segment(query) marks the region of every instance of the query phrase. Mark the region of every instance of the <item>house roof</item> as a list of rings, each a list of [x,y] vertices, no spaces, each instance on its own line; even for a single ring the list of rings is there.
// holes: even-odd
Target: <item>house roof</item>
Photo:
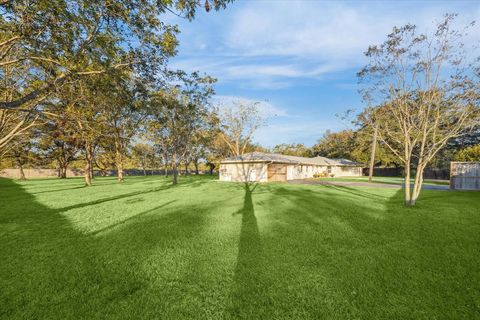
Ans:
[[[331,159],[319,156],[311,158],[278,154],[272,153],[253,152],[238,156],[232,157],[224,159],[221,163],[228,163],[251,162],[271,162],[276,163],[299,164],[309,165],[334,166],[360,166],[360,164],[346,159]]]

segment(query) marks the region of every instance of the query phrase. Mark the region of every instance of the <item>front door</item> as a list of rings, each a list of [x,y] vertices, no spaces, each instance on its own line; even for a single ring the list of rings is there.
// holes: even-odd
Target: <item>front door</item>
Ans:
[[[286,181],[287,171],[287,166],[283,164],[269,164],[268,167],[268,181]]]

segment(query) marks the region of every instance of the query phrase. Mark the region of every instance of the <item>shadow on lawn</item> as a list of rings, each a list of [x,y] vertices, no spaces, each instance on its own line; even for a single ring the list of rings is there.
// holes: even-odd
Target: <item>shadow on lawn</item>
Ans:
[[[286,292],[275,296],[271,311],[280,310],[285,319],[294,308],[305,312],[298,318],[309,319],[393,319],[406,318],[419,319],[428,316],[433,318],[474,319],[480,310],[470,303],[480,287],[473,278],[479,279],[472,270],[478,265],[479,236],[478,213],[475,218],[473,198],[463,192],[441,202],[437,198],[442,191],[425,192],[416,208],[404,208],[402,190],[391,191],[373,190],[366,191],[361,188],[330,188],[325,186],[296,188],[277,186],[269,186],[273,196],[264,204],[271,208],[272,226],[267,240],[263,234],[264,248],[283,250],[282,260],[276,260],[270,251],[265,250],[267,273],[276,277],[275,286],[284,288]],[[302,292],[302,300],[295,300],[287,295],[288,288],[294,292]],[[467,213],[462,207],[468,200],[471,204]],[[277,199],[285,199],[283,203],[276,206]]]
[[[244,199],[243,208],[236,213],[242,215],[238,252],[237,263],[235,268],[234,281],[231,296],[231,304],[227,311],[228,313],[226,318],[241,319],[261,318],[266,315],[261,314],[262,306],[266,304],[268,299],[267,291],[268,287],[263,267],[264,258],[263,249],[253,202],[252,194],[259,184],[244,183]]]
[[[152,209],[137,214],[131,218],[109,227],[110,231],[102,230],[88,235],[80,232],[60,213],[66,209],[51,209],[41,204],[20,185],[11,180],[0,179],[0,235],[3,243],[0,249],[0,305],[0,318],[104,318],[107,313],[114,317],[155,318],[159,310],[172,310],[171,304],[180,297],[181,288],[173,292],[169,281],[163,283],[164,288],[157,287],[159,292],[170,292],[171,299],[148,299],[140,303],[137,298],[152,288],[152,280],[145,271],[143,263],[150,255],[167,250],[171,247],[181,247],[187,264],[190,255],[200,249],[194,244],[188,247],[184,245],[192,242],[190,238],[202,231],[204,215],[197,213],[208,211],[208,208],[182,206],[178,209],[160,214],[151,214],[173,202],[167,202]],[[124,223],[126,225],[117,231],[112,228]],[[117,197],[117,199],[128,196],[128,194]],[[162,270],[171,268],[165,265]]]

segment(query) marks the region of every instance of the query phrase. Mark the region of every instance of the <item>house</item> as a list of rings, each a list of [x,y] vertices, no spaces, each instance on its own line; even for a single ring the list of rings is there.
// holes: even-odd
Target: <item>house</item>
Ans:
[[[323,157],[316,157],[312,158],[257,152],[252,152],[240,156],[228,158],[220,162],[219,179],[222,181],[255,181],[259,182],[276,181],[282,181],[311,178],[318,174],[337,177],[346,176],[362,176],[362,165],[347,159],[331,159]]]

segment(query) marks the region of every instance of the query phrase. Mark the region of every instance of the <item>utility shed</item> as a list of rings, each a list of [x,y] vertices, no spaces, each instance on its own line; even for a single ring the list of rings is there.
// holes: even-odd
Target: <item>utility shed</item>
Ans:
[[[278,154],[257,152],[253,152],[236,157],[227,158],[220,163],[220,181],[236,181],[241,182],[246,181],[255,182],[282,181],[311,178],[318,174],[322,174],[328,176],[362,176],[362,165],[346,159],[330,159],[323,157],[306,158],[306,157],[289,156]]]
[[[450,188],[453,190],[480,190],[480,162],[451,162],[450,167]]]

